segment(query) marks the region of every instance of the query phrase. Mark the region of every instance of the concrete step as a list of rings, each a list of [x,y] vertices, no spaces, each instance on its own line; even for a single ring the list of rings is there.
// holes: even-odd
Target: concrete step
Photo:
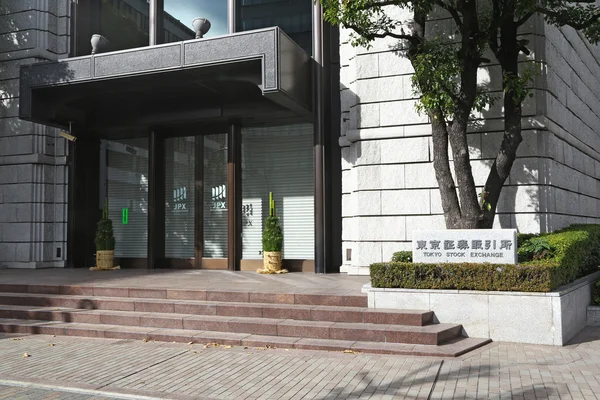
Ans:
[[[368,353],[445,357],[455,357],[468,352],[489,343],[490,339],[482,339],[458,337],[439,345],[393,343],[330,339],[320,339],[291,336],[286,337],[245,333],[220,332],[191,329],[171,329],[144,327],[122,326],[114,324],[98,324],[50,321],[12,319],[0,318],[0,332],[9,333],[59,335],[89,337],[191,343],[215,345],[213,344],[238,346],[287,348],[336,351],[354,351]]]
[[[0,284],[0,293],[22,293],[56,295],[72,295],[129,298],[145,298],[179,300],[196,300],[205,301],[262,303],[317,305],[347,307],[367,307],[367,296],[362,294],[334,295],[307,292],[287,293],[212,290],[198,290],[154,288],[110,287],[81,285],[77,286],[59,285],[36,285]]]
[[[73,309],[93,309],[127,311],[171,313],[201,315],[210,315],[267,318],[357,323],[392,324],[401,325],[422,326],[431,323],[433,319],[433,312],[427,311],[384,309],[371,309],[364,307],[351,307],[293,304],[205,301],[160,299],[105,297],[97,296],[55,295],[27,293],[23,294],[13,293],[0,293],[0,305],[11,306],[63,307]]]
[[[365,323],[353,323],[326,321],[310,321],[287,319],[210,315],[198,315],[150,312],[78,309],[59,307],[3,306],[0,310],[0,317],[21,320],[44,320],[77,323],[85,323],[157,328],[199,330],[289,337],[399,343],[437,345],[459,337],[462,331],[462,325],[440,324],[417,326]]]

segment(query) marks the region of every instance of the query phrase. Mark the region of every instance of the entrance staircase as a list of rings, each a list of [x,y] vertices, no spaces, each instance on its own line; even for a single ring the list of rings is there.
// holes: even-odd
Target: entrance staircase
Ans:
[[[455,357],[486,344],[490,340],[462,337],[462,325],[433,323],[434,315],[429,311],[368,309],[366,296],[280,293],[266,293],[214,290],[180,290],[145,288],[120,288],[116,287],[0,284],[0,332],[60,335],[173,342],[215,343],[238,346],[287,348],[374,353]]]

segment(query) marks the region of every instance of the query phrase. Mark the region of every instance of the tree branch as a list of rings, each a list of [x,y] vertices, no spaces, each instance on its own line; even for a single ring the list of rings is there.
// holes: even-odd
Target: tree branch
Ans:
[[[559,12],[541,7],[537,6],[535,11],[545,15],[548,17],[552,17],[558,25],[567,25],[577,30],[582,30],[590,27],[600,19],[600,13],[597,13],[591,16],[586,21],[577,23],[571,21],[566,17],[564,12]]]
[[[418,45],[423,40],[418,37],[414,35],[399,34],[385,30],[381,30],[381,32],[366,32],[358,26],[353,24],[347,24],[347,23],[343,25],[345,28],[349,28],[353,30],[360,35],[366,38],[370,39],[390,37],[395,38],[401,40],[405,40],[409,41],[412,45]]]
[[[388,0],[386,1],[376,1],[373,3],[368,4],[361,7],[362,10],[366,10],[378,7],[381,7],[391,5],[398,5],[399,1],[397,0]]]
[[[443,0],[435,0],[435,4],[436,4],[450,13],[458,27],[462,29],[462,20],[456,8],[452,7]]]
[[[520,26],[527,22],[535,13],[536,12],[532,11],[528,13],[520,19],[515,22],[516,26]]]
[[[492,20],[490,21],[490,25],[488,33],[488,43],[492,51],[498,60],[499,62],[502,57],[500,51],[500,47],[498,43],[498,29],[500,25],[502,19],[499,2],[501,0],[493,0],[492,3],[493,7],[492,16]]]

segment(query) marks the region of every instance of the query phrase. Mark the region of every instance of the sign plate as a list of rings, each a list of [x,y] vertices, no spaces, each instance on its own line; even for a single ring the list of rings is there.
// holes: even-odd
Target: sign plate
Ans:
[[[123,225],[127,225],[128,223],[128,208],[123,208],[122,211],[122,223]]]
[[[517,264],[517,231],[513,229],[487,229],[485,230],[457,230],[413,231],[412,249],[413,253],[413,262],[420,263],[462,263],[467,262],[476,263]]]

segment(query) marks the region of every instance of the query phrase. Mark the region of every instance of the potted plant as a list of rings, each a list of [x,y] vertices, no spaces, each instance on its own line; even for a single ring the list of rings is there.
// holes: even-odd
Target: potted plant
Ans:
[[[108,217],[108,201],[105,202],[102,212],[102,217],[97,224],[96,237],[95,235],[96,257],[96,267],[93,267],[94,270],[118,269],[114,267],[114,258],[115,238],[114,238],[112,222]]]
[[[289,271],[282,269],[282,257],[283,235],[279,219],[276,214],[275,202],[273,199],[273,195],[272,191],[269,195],[269,215],[265,221],[265,225],[262,233],[263,255],[263,269],[259,269],[257,272],[264,274],[276,274],[285,273]]]

